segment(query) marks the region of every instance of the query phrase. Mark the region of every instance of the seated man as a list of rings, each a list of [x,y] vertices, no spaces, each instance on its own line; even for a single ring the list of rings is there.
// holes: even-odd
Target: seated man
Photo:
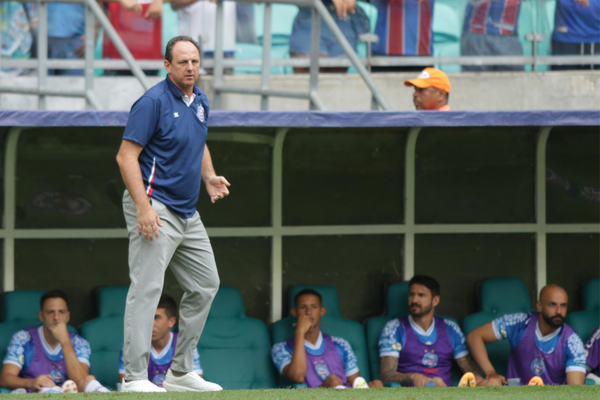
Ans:
[[[451,111],[448,103],[451,86],[447,75],[441,70],[433,68],[425,68],[416,79],[404,81],[405,86],[414,86],[413,100],[416,110],[447,111]]]
[[[551,283],[540,291],[540,299],[536,305],[538,312],[520,313],[503,316],[476,329],[469,334],[467,340],[475,359],[487,377],[481,384],[499,386],[507,383],[505,377],[497,374],[488,357],[485,344],[508,338],[511,348],[507,378],[520,378],[520,385],[527,385],[533,377],[538,377],[546,384],[583,384],[585,379],[585,355],[582,341],[570,326],[564,323],[567,311],[568,295],[564,289]]]
[[[594,381],[596,385],[600,385],[600,326],[594,332],[588,341],[585,346],[585,352],[587,355],[587,368],[589,372],[586,377],[586,378]]]
[[[160,299],[155,315],[152,333],[152,338],[149,363],[148,368],[148,380],[162,388],[167,373],[172,363],[172,359],[175,353],[178,333],[170,331],[175,325],[177,321],[177,306],[175,300],[169,295],[163,294]],[[203,372],[198,351],[194,348],[193,357],[193,366],[194,372],[203,377]],[[119,363],[119,378],[121,382],[124,378],[125,370],[123,356],[123,351],[121,351]],[[205,382],[207,387],[213,390],[223,390],[219,385],[209,382]]]
[[[290,313],[297,318],[295,337],[274,345],[272,351],[272,358],[277,368],[284,378],[293,383],[304,383],[310,388],[322,387],[339,388],[359,387],[363,388],[374,387],[383,387],[381,381],[374,381],[367,384],[360,375],[356,358],[349,343],[344,339],[323,334],[320,330],[320,318],[325,314],[326,310],[322,305],[322,297],[316,290],[306,289],[298,293],[294,299],[295,306]]]
[[[404,386],[424,387],[427,379],[435,381],[437,387],[452,386],[451,375],[452,360],[456,360],[457,364],[466,375],[478,381],[483,380],[470,356],[465,344],[465,338],[457,324],[449,320],[434,316],[435,309],[440,301],[440,288],[438,282],[433,278],[422,275],[417,275],[410,280],[408,302],[410,310],[410,315],[392,320],[387,323],[381,334],[379,342],[379,351],[381,359],[381,377],[384,382],[397,382]],[[470,382],[471,386],[476,383]]]
[[[41,310],[38,315],[43,325],[28,328],[14,334],[8,348],[0,376],[0,386],[10,389],[26,388],[28,392],[42,392],[53,391],[56,386],[60,386],[68,380],[72,380],[76,383],[78,391],[93,392],[109,392],[89,372],[91,350],[88,342],[80,336],[67,330],[67,324],[70,318],[67,297],[62,291],[52,290],[43,295],[41,299]]]

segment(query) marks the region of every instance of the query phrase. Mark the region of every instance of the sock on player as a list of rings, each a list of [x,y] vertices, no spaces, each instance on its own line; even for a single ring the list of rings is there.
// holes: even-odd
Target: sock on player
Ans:
[[[93,380],[89,382],[84,391],[88,393],[93,392],[110,392],[110,390],[109,390],[103,386],[100,382],[96,380]]]

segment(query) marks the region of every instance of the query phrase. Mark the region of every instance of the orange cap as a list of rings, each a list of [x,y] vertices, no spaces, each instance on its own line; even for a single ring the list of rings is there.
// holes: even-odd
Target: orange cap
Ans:
[[[449,94],[451,90],[451,86],[448,78],[446,74],[442,71],[438,69],[434,68],[425,68],[418,76],[416,79],[408,80],[404,82],[405,86],[415,86],[421,88],[433,87],[444,90]]]

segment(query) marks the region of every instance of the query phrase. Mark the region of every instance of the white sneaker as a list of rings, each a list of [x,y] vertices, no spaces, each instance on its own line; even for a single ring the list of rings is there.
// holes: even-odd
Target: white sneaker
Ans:
[[[205,380],[195,373],[191,372],[179,377],[175,376],[169,368],[163,383],[163,387],[168,391],[220,391],[224,389],[219,385]]]
[[[123,380],[121,384],[121,391],[124,392],[167,392],[164,388],[159,387],[148,380],[138,380],[127,382]]]

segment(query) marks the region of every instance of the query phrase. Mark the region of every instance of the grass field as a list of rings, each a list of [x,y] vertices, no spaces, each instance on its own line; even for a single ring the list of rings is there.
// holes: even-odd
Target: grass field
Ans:
[[[179,400],[213,399],[224,400],[261,400],[284,399],[297,400],[320,399],[343,399],[356,400],[371,399],[384,400],[388,399],[401,400],[443,400],[476,399],[491,400],[495,399],[510,400],[532,399],[537,400],[562,400],[571,399],[596,400],[600,399],[600,386],[547,386],[545,387],[496,387],[474,388],[411,388],[355,390],[318,389],[306,390],[279,389],[261,390],[246,390],[203,393],[183,393],[149,394],[133,393],[87,394],[42,394],[20,395],[3,394],[0,398],[15,398],[20,400],[50,398],[57,400],[83,398],[87,400],[132,400],[136,399],[153,400],[164,400],[168,399]]]

